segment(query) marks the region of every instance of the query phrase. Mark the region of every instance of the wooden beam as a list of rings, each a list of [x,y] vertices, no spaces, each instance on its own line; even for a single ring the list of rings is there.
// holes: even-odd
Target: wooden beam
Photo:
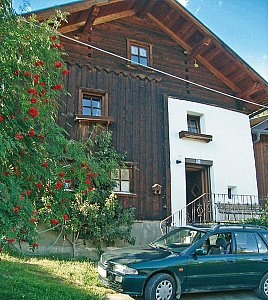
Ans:
[[[48,9],[44,9],[37,12],[36,11],[37,19],[39,20],[43,20],[48,18],[52,15],[55,14],[55,10],[58,9],[65,12],[69,12],[70,14],[88,9],[95,5],[102,6],[103,6],[119,2],[123,2],[126,0],[81,0],[81,1],[69,3],[69,4],[62,5],[58,5],[54,7]],[[26,18],[27,17],[33,14],[33,12],[25,14]]]
[[[200,55],[197,55],[196,57],[199,62],[203,65],[217,77],[221,80],[230,88],[234,91],[238,93],[242,92],[241,91],[239,87],[237,86],[231,81],[226,77],[217,69],[212,65],[205,59]]]
[[[185,42],[175,33],[167,27],[160,21],[156,18],[150,13],[148,13],[148,17],[152,20],[166,33],[182,47],[187,51],[190,51],[191,49],[191,47]]]
[[[244,92],[243,90],[239,97],[246,98],[251,97],[249,96],[257,92],[262,89],[262,87],[260,83],[258,82],[253,82],[252,85],[250,85]]]
[[[101,24],[115,20],[128,17],[135,15],[135,11],[133,10],[127,10],[127,11],[116,13],[98,18],[98,17],[95,19],[94,24],[95,25]],[[67,25],[61,28],[59,28],[59,31],[62,33],[66,33],[78,30],[79,29],[85,25],[86,21],[84,21],[71,25]]]
[[[137,16],[142,19],[145,17],[154,6],[156,4],[157,0],[147,0],[147,2],[145,6],[140,8],[138,12],[137,11]]]
[[[83,28],[83,34],[84,34],[88,31],[90,30],[94,23],[94,22],[96,19],[99,13],[100,9],[101,8],[95,5],[89,10],[89,14],[85,24]]]
[[[188,54],[188,58],[190,59],[194,58],[199,54],[200,54],[210,45],[211,41],[211,37],[205,37],[203,40],[194,47],[191,50]]]
[[[236,85],[227,78],[218,70],[213,66],[205,59],[200,55],[198,53],[197,58],[200,63],[201,63],[217,77],[223,81],[226,85],[234,91],[240,93],[241,91]],[[171,30],[168,28],[161,22],[151,14],[149,13],[148,15],[150,19],[151,19],[165,32],[175,41],[182,47],[187,51],[191,51],[191,47],[184,41]]]
[[[124,18],[129,17],[135,15],[135,11],[133,10],[128,10],[124,11],[112,14],[98,18],[95,20],[94,25],[102,24],[108,22],[115,20]]]

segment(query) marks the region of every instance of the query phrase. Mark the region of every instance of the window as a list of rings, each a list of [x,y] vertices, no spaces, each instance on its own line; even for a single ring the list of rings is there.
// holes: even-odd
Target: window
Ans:
[[[188,131],[190,132],[197,133],[201,133],[200,126],[200,118],[199,116],[187,115],[187,119]]]
[[[259,251],[259,253],[266,253],[268,252],[267,247],[264,242],[260,237],[261,236],[256,235],[257,243]]]
[[[188,113],[187,114],[187,124],[185,124],[185,126],[187,125],[187,130],[183,130],[179,132],[179,138],[184,139],[190,139],[208,143],[212,141],[213,138],[212,135],[201,133],[201,128],[202,126],[202,131],[205,131],[205,127],[204,116],[203,114],[194,113],[190,112]]]
[[[102,101],[102,97],[93,95],[83,94],[82,103],[82,113],[83,115],[94,116],[101,116],[101,112],[102,108],[101,107]]]
[[[259,252],[257,242],[254,233],[244,233],[240,232],[242,233],[235,233],[236,242],[237,248],[237,253],[240,254],[246,254],[250,253],[255,254]]]
[[[115,186],[114,191],[115,192],[121,192],[130,193],[130,169],[128,168],[122,168],[120,169],[114,170],[111,175],[111,179],[115,181],[117,185]]]
[[[138,63],[146,66],[151,65],[152,61],[152,49],[151,45],[141,42],[130,40],[127,41],[128,54],[128,58],[133,64]]]
[[[228,254],[232,253],[232,236],[231,232],[227,232],[225,233],[215,234],[210,236],[201,246],[202,249],[209,255],[217,255]]]
[[[131,61],[135,63],[139,63],[143,65],[148,65],[148,61],[147,56],[148,58],[147,49],[136,45],[131,45]]]
[[[113,120],[113,118],[108,116],[108,93],[104,91],[100,90],[84,88],[79,89],[78,112],[76,116],[76,120],[80,122],[88,122],[103,123],[110,124]]]
[[[123,167],[122,167],[111,172],[111,179],[115,181],[116,185],[113,190],[116,195],[119,196],[123,196],[138,197],[136,196],[138,195],[133,192],[134,186],[133,182],[134,172],[134,163],[132,162],[125,162]]]

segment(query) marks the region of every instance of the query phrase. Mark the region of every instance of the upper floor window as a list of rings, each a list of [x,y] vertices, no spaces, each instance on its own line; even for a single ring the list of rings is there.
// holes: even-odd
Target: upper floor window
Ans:
[[[188,131],[190,132],[197,133],[201,133],[200,124],[200,118],[199,116],[187,115],[187,119]]]
[[[148,65],[148,56],[147,49],[136,45],[131,45],[131,61],[135,63],[139,63],[143,65]]]
[[[151,45],[141,42],[130,40],[127,41],[128,51],[128,59],[130,59],[132,64],[138,63],[147,66],[152,64],[152,49]]]

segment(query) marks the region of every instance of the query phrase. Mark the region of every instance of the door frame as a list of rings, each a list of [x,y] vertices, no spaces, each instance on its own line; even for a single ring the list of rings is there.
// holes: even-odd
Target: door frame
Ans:
[[[200,203],[196,204],[199,205],[204,208],[203,209],[204,214],[202,218],[202,219],[207,220],[211,219],[212,216],[211,216],[210,212],[212,211],[210,195],[211,191],[211,183],[210,168],[213,164],[213,161],[209,160],[195,159],[189,158],[185,158],[185,177],[187,177],[186,173],[190,171],[201,171],[201,195],[205,193],[209,195],[206,197],[200,199]],[[186,188],[186,204],[188,204],[189,203],[187,197],[187,183],[185,180]],[[189,214],[189,210],[191,213],[191,208],[189,207],[187,214]],[[195,212],[197,208],[195,206],[194,210]],[[192,216],[188,217],[192,220]]]

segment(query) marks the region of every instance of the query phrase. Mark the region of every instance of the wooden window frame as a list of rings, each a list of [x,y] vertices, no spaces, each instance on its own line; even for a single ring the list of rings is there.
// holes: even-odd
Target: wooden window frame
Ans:
[[[147,50],[147,65],[145,66],[152,66],[153,61],[152,58],[152,46],[151,44],[139,41],[130,39],[127,39],[127,58],[130,60],[131,60],[131,46],[135,46],[139,47],[144,48]],[[137,63],[131,62],[129,61],[128,64],[133,65],[140,66],[136,64]]]
[[[125,161],[124,166],[120,167],[120,173],[122,169],[128,169],[129,171],[129,191],[115,191],[114,189],[113,193],[117,196],[126,196],[137,197],[137,194],[136,194],[132,192],[133,188],[133,178],[134,174],[133,172],[134,168],[134,163],[132,162],[126,162]],[[112,178],[112,173],[111,176]]]
[[[113,118],[109,117],[108,114],[108,108],[109,110],[108,103],[108,92],[99,89],[81,88],[79,89],[78,104],[78,112],[75,119],[76,120],[80,122],[84,122],[103,123],[107,123],[109,124],[113,122]],[[82,113],[83,109],[82,102],[84,95],[95,96],[101,98],[101,116],[97,116],[85,115]]]
[[[190,115],[192,114],[187,114],[187,124],[188,132],[194,133],[201,134],[200,118],[200,116]],[[193,127],[189,126],[189,120],[190,122],[193,121],[195,122],[197,131],[195,131],[189,130]]]

